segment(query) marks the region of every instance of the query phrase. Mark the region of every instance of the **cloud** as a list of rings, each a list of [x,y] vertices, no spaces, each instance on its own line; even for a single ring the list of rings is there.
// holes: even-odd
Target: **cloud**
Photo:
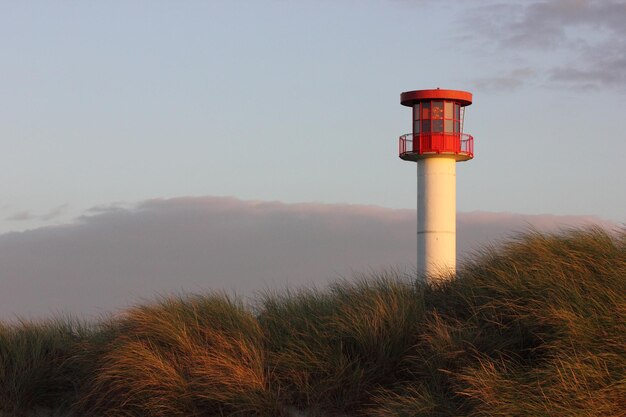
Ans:
[[[474,85],[478,88],[485,90],[504,90],[509,91],[514,90],[524,85],[526,81],[532,78],[536,75],[536,71],[528,67],[523,68],[519,68],[500,75],[482,78],[475,81]]]
[[[190,197],[162,200],[149,200],[130,208],[114,206],[89,212],[72,224],[42,228],[25,232],[0,235],[0,319],[10,319],[14,314],[38,316],[56,312],[92,315],[111,311],[159,294],[184,291],[191,292],[222,290],[248,295],[263,289],[322,285],[339,277],[350,277],[355,273],[394,268],[406,271],[413,271],[416,251],[415,234],[415,211],[355,205],[289,204],[215,197]],[[505,236],[512,231],[534,226],[543,230],[552,230],[560,226],[602,222],[594,217],[531,216],[487,213],[460,213],[458,217],[458,250],[462,257],[479,245]]]
[[[52,220],[57,219],[67,212],[68,205],[66,204],[59,206],[42,215],[35,214],[28,210],[20,210],[5,218],[5,220],[10,221],[30,221],[37,220],[46,222]]]
[[[68,206],[69,205],[65,204],[55,208],[41,216],[39,216],[39,219],[43,221],[48,221],[56,219],[63,215],[67,210]]]
[[[585,54],[587,63],[581,67],[563,66],[552,69],[549,74],[550,79],[557,82],[577,85],[584,88],[595,89],[602,86],[617,86],[622,87],[626,86],[626,49],[626,40],[618,42],[619,47],[611,46],[617,49],[615,53],[607,55],[606,48],[601,48],[597,50],[592,49]]]
[[[528,63],[533,50],[550,54],[545,61],[552,63],[542,71],[548,81],[555,82],[571,86],[591,88],[626,87],[626,76],[623,68],[626,61],[626,0],[543,0],[518,4],[506,3],[496,3],[470,8],[464,21],[469,33],[477,34],[483,42],[497,45],[500,52]],[[492,82],[497,83],[501,76],[495,75]]]
[[[7,217],[5,220],[12,221],[24,221],[31,220],[37,218],[32,213],[26,210],[21,210]]]

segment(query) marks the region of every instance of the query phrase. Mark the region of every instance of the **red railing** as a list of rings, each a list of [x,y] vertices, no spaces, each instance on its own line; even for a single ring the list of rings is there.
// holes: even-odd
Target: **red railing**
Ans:
[[[411,133],[400,136],[399,141],[399,154],[402,159],[418,159],[421,155],[442,154],[453,154],[462,157],[462,159],[469,159],[473,158],[473,138],[471,135],[462,133],[431,133],[413,134]]]

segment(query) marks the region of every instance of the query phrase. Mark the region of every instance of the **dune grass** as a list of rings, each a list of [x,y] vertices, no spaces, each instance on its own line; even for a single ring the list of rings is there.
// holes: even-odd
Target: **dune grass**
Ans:
[[[296,406],[301,409],[348,411],[352,410],[368,400],[369,393],[379,385],[392,383],[401,371],[400,364],[414,343],[419,324],[423,320],[424,308],[420,302],[422,289],[408,280],[401,280],[396,276],[377,276],[350,282],[340,282],[323,291],[308,290],[293,294],[266,296],[262,303],[261,312],[258,317],[266,336],[267,363],[276,385],[281,387],[281,401]]]
[[[215,295],[203,297],[165,298],[152,305],[134,307],[118,319],[116,335],[97,357],[98,369],[89,379],[83,396],[77,404],[77,408],[90,415],[119,416],[123,415],[154,416],[273,415],[273,394],[270,390],[266,371],[262,329],[254,316],[238,301]]]
[[[39,322],[21,321],[15,325],[0,324],[0,410],[11,415],[19,415],[25,410],[44,408],[53,408],[69,409],[77,397],[78,385],[82,383],[86,371],[76,359],[74,347],[89,337],[89,330],[76,320],[68,319],[55,319]]]
[[[557,234],[525,233],[497,247],[486,248],[460,267],[454,280],[431,287],[392,272],[337,283],[323,290],[309,289],[264,294],[251,306],[239,299],[217,294],[171,297],[129,309],[117,317],[91,324],[61,319],[35,323],[0,324],[0,415],[26,416],[36,410],[51,409],[78,416],[255,416],[260,417],[317,416],[408,417],[433,416],[626,416],[626,231],[610,232],[590,228]]]

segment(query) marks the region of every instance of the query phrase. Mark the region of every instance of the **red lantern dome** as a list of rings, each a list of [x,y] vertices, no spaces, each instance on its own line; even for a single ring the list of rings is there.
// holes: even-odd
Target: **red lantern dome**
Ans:
[[[401,104],[412,108],[413,132],[400,137],[399,144],[399,155],[402,160],[416,161],[423,158],[440,156],[453,157],[458,161],[465,161],[473,158],[473,136],[463,133],[464,107],[472,104],[472,94],[464,91],[435,89],[429,90],[418,90],[401,93]]]

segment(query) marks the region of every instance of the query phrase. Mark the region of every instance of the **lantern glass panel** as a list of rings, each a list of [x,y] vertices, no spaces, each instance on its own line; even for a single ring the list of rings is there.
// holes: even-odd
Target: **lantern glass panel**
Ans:
[[[443,120],[438,120],[434,119],[433,121],[432,119],[432,132],[436,132],[438,133],[443,132]]]
[[[413,110],[414,120],[419,120],[420,118],[420,108],[419,103],[417,104],[415,104]]]
[[[421,119],[430,119],[430,102],[425,102],[421,104],[422,113],[421,114]]]
[[[425,133],[430,133],[431,130],[430,129],[431,127],[430,120],[423,120],[421,121],[422,127],[422,132]]]
[[[415,120],[413,124],[413,133],[418,134],[420,133],[420,122],[419,120]]]
[[[452,133],[453,131],[453,120],[444,120],[444,132],[447,133]]]
[[[431,119],[443,119],[443,102],[441,101],[435,101],[433,102],[432,103],[432,108]]]
[[[453,103],[448,101],[444,102],[444,118],[447,119],[452,119],[453,117]]]

